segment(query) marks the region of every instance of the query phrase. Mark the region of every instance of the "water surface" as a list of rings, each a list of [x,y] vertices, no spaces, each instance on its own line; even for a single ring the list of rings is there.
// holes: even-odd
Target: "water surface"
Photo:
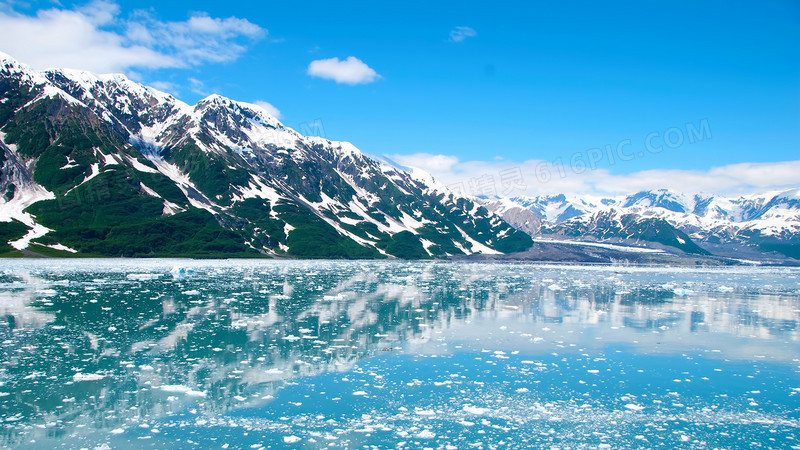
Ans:
[[[416,448],[571,447],[684,447],[800,447],[800,270],[779,268],[689,269],[407,262],[327,262],[128,260],[4,260],[0,282],[0,417],[2,446],[25,448],[258,448],[262,447],[353,448],[369,445]]]

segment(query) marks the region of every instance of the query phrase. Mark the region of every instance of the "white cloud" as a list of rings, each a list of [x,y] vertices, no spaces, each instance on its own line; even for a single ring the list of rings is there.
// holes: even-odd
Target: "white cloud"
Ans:
[[[340,83],[352,85],[361,84],[365,84],[373,82],[380,78],[376,71],[354,56],[350,56],[344,60],[334,57],[334,58],[315,60],[310,63],[307,71],[308,75],[325,79],[329,79]]]
[[[166,81],[154,81],[147,84],[152,87],[161,91],[169,93],[175,95],[178,91],[177,87],[174,83]]]
[[[464,26],[458,26],[449,32],[450,42],[461,42],[469,37],[473,37],[477,35],[476,31],[473,28]]]
[[[210,17],[201,12],[182,22],[163,22],[152,17],[150,13],[140,11],[121,19],[119,5],[106,1],[96,1],[75,9],[45,9],[37,11],[33,16],[7,10],[0,12],[0,48],[17,59],[36,68],[67,67],[99,72],[126,72],[134,68],[175,68],[235,60],[245,51],[248,44],[264,36],[267,31],[244,19],[232,17],[223,19]]]
[[[205,96],[210,95],[206,88],[204,82],[198,79],[189,77],[187,80],[189,84],[189,89],[193,92],[199,95]]]
[[[264,109],[271,115],[277,119],[280,119],[281,113],[279,109],[270,103],[262,100],[257,100],[252,103]]]
[[[455,166],[460,163],[459,158],[451,155],[434,154],[426,153],[417,153],[409,155],[393,155],[390,159],[394,160],[402,165],[419,168],[424,170],[436,176],[439,174],[452,174],[455,170]]]
[[[261,38],[266,35],[266,31],[258,26],[246,20],[233,17],[223,19],[210,17],[204,13],[196,14],[182,22],[162,22],[152,18],[148,13],[138,12],[134,18],[126,23],[126,37],[131,43],[149,46],[168,54],[175,54],[184,65],[197,65],[209,62],[225,62],[237,59],[246,49],[245,44]]]
[[[742,194],[777,189],[794,188],[800,186],[800,160],[770,163],[740,163],[714,167],[704,170],[657,169],[639,171],[626,174],[613,174],[607,169],[593,169],[583,166],[556,165],[542,160],[532,160],[517,162],[503,160],[481,161],[461,161],[455,156],[419,153],[408,155],[390,155],[392,159],[403,165],[415,167],[428,171],[438,180],[444,184],[474,195],[487,194],[487,181],[499,195],[580,194],[609,195],[630,194],[638,191],[664,188],[687,193]]]

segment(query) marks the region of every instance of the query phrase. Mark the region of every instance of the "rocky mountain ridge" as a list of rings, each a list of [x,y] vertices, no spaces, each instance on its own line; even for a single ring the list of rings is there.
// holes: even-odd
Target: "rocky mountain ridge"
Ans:
[[[482,199],[483,204],[519,228],[534,236],[551,237],[566,237],[577,240],[614,242],[664,246],[695,254],[713,254],[721,256],[741,256],[743,250],[750,256],[776,252],[787,257],[797,258],[800,241],[800,188],[730,197],[706,194],[685,194],[662,189],[614,197],[552,195],[548,196]]]
[[[2,150],[0,234],[17,251],[118,256],[256,256],[260,255],[335,258],[427,258],[480,253],[487,254],[514,252],[531,246],[531,238],[472,200],[455,195],[420,170],[407,171],[364,154],[350,143],[303,135],[284,125],[259,106],[212,95],[191,106],[172,96],[134,82],[122,75],[100,75],[70,70],[34,71],[7,55],[0,55],[0,146]]]

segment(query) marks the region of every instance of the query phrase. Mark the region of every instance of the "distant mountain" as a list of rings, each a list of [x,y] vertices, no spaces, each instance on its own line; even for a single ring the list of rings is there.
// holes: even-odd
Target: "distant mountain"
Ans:
[[[350,143],[303,135],[285,126],[259,106],[212,95],[191,106],[157,90],[136,83],[121,75],[101,75],[69,70],[35,71],[0,53],[0,240],[0,253],[58,255],[72,253],[114,256],[288,256],[316,258],[425,258],[475,254],[500,254],[531,248],[532,238],[473,200],[455,195],[421,170],[401,168],[363,153]]]
[[[673,249],[692,254],[710,254],[740,258],[755,258],[779,255],[800,260],[800,189],[792,189],[737,197],[728,197],[700,194],[684,194],[667,190],[645,191],[626,196],[603,198],[588,196],[583,198],[560,195],[506,199],[482,199],[481,203],[501,215],[512,224],[534,236],[557,236],[582,241],[605,241],[638,245],[644,244],[661,248]],[[527,226],[539,220],[536,227]],[[535,218],[524,216],[533,213]]]

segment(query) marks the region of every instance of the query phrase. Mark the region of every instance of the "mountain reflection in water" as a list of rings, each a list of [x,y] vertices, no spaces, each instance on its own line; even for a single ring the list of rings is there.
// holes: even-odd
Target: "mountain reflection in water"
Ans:
[[[254,408],[265,408],[287,385],[322,374],[347,372],[360,362],[380,356],[389,360],[417,355],[441,355],[504,348],[530,355],[557,354],[568,359],[583,352],[619,348],[636,355],[678,355],[689,349],[720,360],[763,361],[797,367],[800,311],[800,271],[789,269],[703,269],[594,267],[517,264],[463,264],[436,262],[321,262],[126,260],[33,261],[8,261],[0,277],[0,342],[0,417],[3,445],[12,446],[71,439],[89,430],[120,435],[143,421],[150,422],[191,411],[194,416],[217,418]],[[194,270],[169,270],[177,264]]]

